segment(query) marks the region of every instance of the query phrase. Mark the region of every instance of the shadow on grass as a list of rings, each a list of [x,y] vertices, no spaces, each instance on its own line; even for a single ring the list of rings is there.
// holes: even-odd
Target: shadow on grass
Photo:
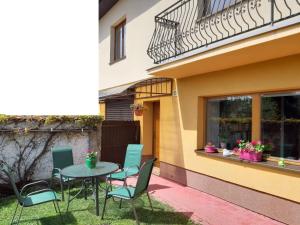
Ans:
[[[85,192],[86,190],[87,198],[88,199],[94,199],[94,187],[92,187],[91,183],[88,183],[86,189],[83,188],[81,184],[77,182],[76,184],[70,187],[70,198],[72,198],[76,195],[77,195],[76,197],[77,199],[81,199],[85,198]],[[106,187],[102,185],[103,186],[99,186],[99,197],[104,197],[105,195],[105,189]],[[68,198],[69,193],[68,188],[65,188],[64,190],[65,196],[66,201]],[[57,192],[61,194],[60,191],[60,189],[55,189]]]
[[[73,215],[73,214],[69,212],[65,213],[67,212],[63,213],[62,212],[62,217],[58,216],[60,215],[54,216],[44,217],[39,219],[40,225],[61,225],[59,224],[68,225],[72,225],[77,224],[77,220],[76,219]]]
[[[13,205],[15,206],[17,201],[16,200],[15,195],[11,195],[11,196],[3,198],[0,199],[0,208],[3,207],[11,207],[9,206]]]
[[[62,213],[62,217],[61,217],[58,215],[49,216],[40,218],[26,218],[28,219],[21,218],[19,225],[25,224],[36,225],[72,225],[77,224],[77,221],[75,217],[70,213]],[[15,225],[16,223],[16,219],[14,223]]]
[[[141,199],[135,199],[134,203],[138,216],[140,222],[147,224],[173,224],[171,225],[178,224],[193,224],[190,219],[194,212],[180,212],[180,213],[173,211],[168,208],[163,208],[161,205],[154,201],[152,201],[153,205],[154,211],[151,210],[148,200],[139,198]],[[110,198],[108,205],[108,209],[106,210],[104,218],[106,219],[109,218],[112,220],[116,220],[116,217],[123,219],[128,219],[135,220],[135,219],[130,201],[123,201],[122,208],[118,210],[119,201],[114,201]]]
[[[193,212],[183,212],[184,215],[179,214],[175,212],[160,210],[155,210],[153,211],[149,209],[143,208],[137,208],[136,210],[138,215],[139,221],[148,224],[174,224],[174,221],[176,221],[176,224],[189,224],[189,219],[193,214]],[[128,211],[124,213],[123,212],[122,217],[128,219],[134,219],[133,211]]]

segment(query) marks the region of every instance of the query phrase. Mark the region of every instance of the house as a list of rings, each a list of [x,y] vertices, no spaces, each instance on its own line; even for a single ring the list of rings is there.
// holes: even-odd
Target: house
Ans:
[[[153,21],[154,16],[163,8],[165,8],[177,1],[173,0],[157,1],[159,0],[143,1],[121,1],[99,0],[99,44],[100,74],[99,85],[100,89],[99,93],[100,107],[100,111],[102,115],[111,120],[133,120],[133,114],[129,107],[134,101],[135,89],[138,87],[147,86],[151,83],[154,84],[163,83],[167,80],[173,79],[158,79],[154,78],[148,74],[147,69],[154,65],[152,59],[148,57],[146,53],[152,34],[151,32],[144,32],[145,26],[148,29],[154,30],[155,25]],[[154,95],[166,95],[166,89],[153,91],[147,90],[148,93],[138,93],[141,95],[151,95],[155,93],[160,93]],[[167,89],[167,94],[171,91]],[[137,32],[140,28],[141,32]]]
[[[123,0],[117,2],[100,20],[100,51],[107,54],[100,54],[100,84],[112,95],[104,95],[102,91],[100,108],[107,108],[109,101],[131,97],[130,101],[144,106],[143,115],[132,115],[134,120],[141,120],[141,141],[144,145],[147,154],[155,155],[159,160],[160,175],[167,178],[203,191],[287,224],[299,224],[300,218],[300,59],[300,3],[296,0],[285,1],[277,0],[207,0],[155,1]],[[221,143],[229,149],[235,148],[237,139],[258,140],[270,145],[272,149],[266,152],[265,162],[252,162],[241,160],[236,156],[225,157],[220,153],[207,153],[203,150],[209,141],[219,148]],[[121,36],[118,30],[124,25],[124,31]],[[281,166],[277,163],[283,159],[286,166]],[[123,86],[119,91],[114,89]]]

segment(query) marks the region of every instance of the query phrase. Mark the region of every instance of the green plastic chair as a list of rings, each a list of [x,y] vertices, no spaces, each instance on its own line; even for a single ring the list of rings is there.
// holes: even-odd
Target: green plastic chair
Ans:
[[[125,160],[123,169],[120,171],[114,173],[107,176],[107,180],[109,180],[111,189],[112,187],[112,180],[116,180],[123,181],[126,186],[126,179],[131,176],[137,175],[139,173],[141,161],[142,156],[143,146],[142,144],[128,144],[126,152]]]
[[[11,225],[15,223],[15,219],[18,207],[21,206],[21,211],[16,222],[18,222],[15,224],[19,224],[23,210],[24,207],[29,207],[34,206],[45,203],[52,202],[53,202],[56,213],[59,213],[61,221],[63,223],[60,210],[58,203],[60,200],[55,192],[51,189],[50,188],[48,182],[43,180],[27,184],[27,185],[23,186],[23,187],[20,192],[18,190],[15,183],[10,171],[7,166],[3,165],[1,165],[1,171],[8,177],[18,201],[17,204],[16,208],[14,212],[13,217],[11,221]],[[45,188],[30,192],[28,191],[31,189],[35,187],[41,187],[39,186],[44,186]]]
[[[154,162],[157,159],[151,159],[146,162],[145,162],[140,170],[136,185],[135,187],[127,186],[125,186],[125,185],[114,190],[109,192],[107,188],[104,205],[103,207],[102,218],[103,220],[106,205],[107,201],[107,199],[112,198],[118,198],[120,199],[120,203],[119,208],[121,208],[123,198],[125,200],[129,200],[131,203],[136,221],[136,224],[138,225],[140,224],[138,218],[135,208],[134,204],[134,200],[141,196],[142,194],[146,193],[152,210],[153,212],[153,209],[150,197],[148,191],[148,187],[153,168]]]
[[[55,147],[51,149],[53,161],[52,180],[54,179],[58,179],[60,183],[61,193],[62,197],[62,201],[64,201],[64,184],[69,182],[75,179],[73,178],[68,178],[61,175],[61,170],[66,167],[74,164],[73,159],[72,147]]]

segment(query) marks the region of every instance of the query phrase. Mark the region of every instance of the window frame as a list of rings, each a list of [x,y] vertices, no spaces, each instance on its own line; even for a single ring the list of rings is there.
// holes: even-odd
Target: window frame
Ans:
[[[225,97],[252,96],[252,133],[251,135],[253,140],[260,140],[262,136],[261,123],[262,109],[262,105],[261,100],[264,95],[275,95],[286,94],[296,92],[300,93],[300,88],[296,89],[292,89],[280,90],[271,91],[251,92],[244,93],[234,94],[229,93],[224,95],[200,96],[198,98],[198,107],[197,138],[197,149],[204,149],[205,144],[206,146],[207,132],[207,101],[210,99],[215,99]],[[284,160],[289,164],[292,165],[300,166],[300,160],[290,159],[285,158]],[[274,156],[269,156],[266,161],[271,161],[278,162],[282,158]]]
[[[126,18],[123,17],[116,23],[111,27],[111,46],[110,50],[111,54],[110,61],[110,65],[120,61],[126,58]],[[117,35],[118,29],[121,36],[119,37],[118,33]],[[118,49],[117,46],[120,46]],[[120,53],[121,51],[121,55]]]
[[[238,97],[250,97],[251,99],[251,134],[252,140],[253,138],[253,108],[254,104],[253,103],[254,95],[252,94],[232,94],[227,95],[223,95],[219,96],[207,97],[205,99],[205,109],[204,116],[205,122],[204,133],[204,138],[203,143],[205,143],[204,146],[208,140],[207,139],[208,122],[207,119],[208,112],[207,111],[207,105],[209,100],[220,100],[224,98],[228,98],[233,97],[231,98]]]
[[[299,95],[300,91],[300,89],[295,89],[293,90],[287,90],[279,91],[265,92],[261,92],[260,95],[261,101],[264,96],[271,97],[275,96],[277,95],[278,97],[291,94],[296,93]],[[300,165],[300,159],[296,160],[297,159],[293,159],[283,158],[285,161],[292,165]],[[273,161],[277,161],[281,160],[281,157],[269,155],[268,160]],[[261,103],[260,118],[262,114],[262,105]],[[260,133],[260,138],[262,138],[262,127]],[[261,127],[261,124],[260,125]]]
[[[242,0],[236,0],[235,2],[228,5],[221,9],[209,9],[210,5],[211,7],[211,2],[215,3],[217,0],[198,0],[197,3],[199,12],[198,17],[196,21],[197,23],[202,22],[202,21],[221,13],[222,15],[223,11],[227,11],[230,9],[234,10],[237,6],[242,4]],[[202,7],[200,10],[199,6],[200,4],[203,6],[203,10]],[[199,2],[203,1],[203,5]],[[223,0],[225,1],[227,0]],[[230,1],[232,0],[228,0]],[[200,15],[201,13],[201,17]]]

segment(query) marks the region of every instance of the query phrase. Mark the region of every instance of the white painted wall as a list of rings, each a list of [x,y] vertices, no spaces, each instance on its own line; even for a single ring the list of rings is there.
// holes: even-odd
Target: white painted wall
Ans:
[[[73,154],[74,164],[80,164],[85,162],[85,154],[86,156],[85,150],[90,148],[90,137],[88,133],[84,132],[85,133],[75,133],[71,135],[67,135],[61,132],[54,140],[53,147],[60,146],[71,146]],[[49,150],[39,161],[32,177],[33,180],[45,179],[49,179],[51,176],[53,165],[52,153]],[[11,167],[16,160],[16,156],[20,153],[16,147],[15,141],[7,141],[7,144],[1,146],[0,156],[0,160],[2,160],[7,163]],[[35,158],[35,156],[39,154],[42,150],[43,144],[36,149],[27,151],[26,155],[29,158],[25,161],[23,161],[26,166]],[[25,136],[23,137],[20,136],[18,139],[22,146],[25,146],[29,138]],[[0,137],[1,141],[4,137]],[[16,176],[15,178],[17,181],[18,179]]]
[[[100,73],[99,76],[99,89],[103,89],[128,83],[150,77],[145,70],[153,66],[154,66],[152,59],[149,58],[146,52],[153,33],[155,24],[154,21],[154,17],[169,6],[178,0],[120,0],[104,17],[102,17],[99,23],[99,29],[100,33],[99,38],[99,61],[100,59],[99,68]],[[111,41],[110,37],[111,27],[123,17],[126,17],[126,34],[125,45],[126,59],[120,61],[111,65],[110,64],[110,51]]]

